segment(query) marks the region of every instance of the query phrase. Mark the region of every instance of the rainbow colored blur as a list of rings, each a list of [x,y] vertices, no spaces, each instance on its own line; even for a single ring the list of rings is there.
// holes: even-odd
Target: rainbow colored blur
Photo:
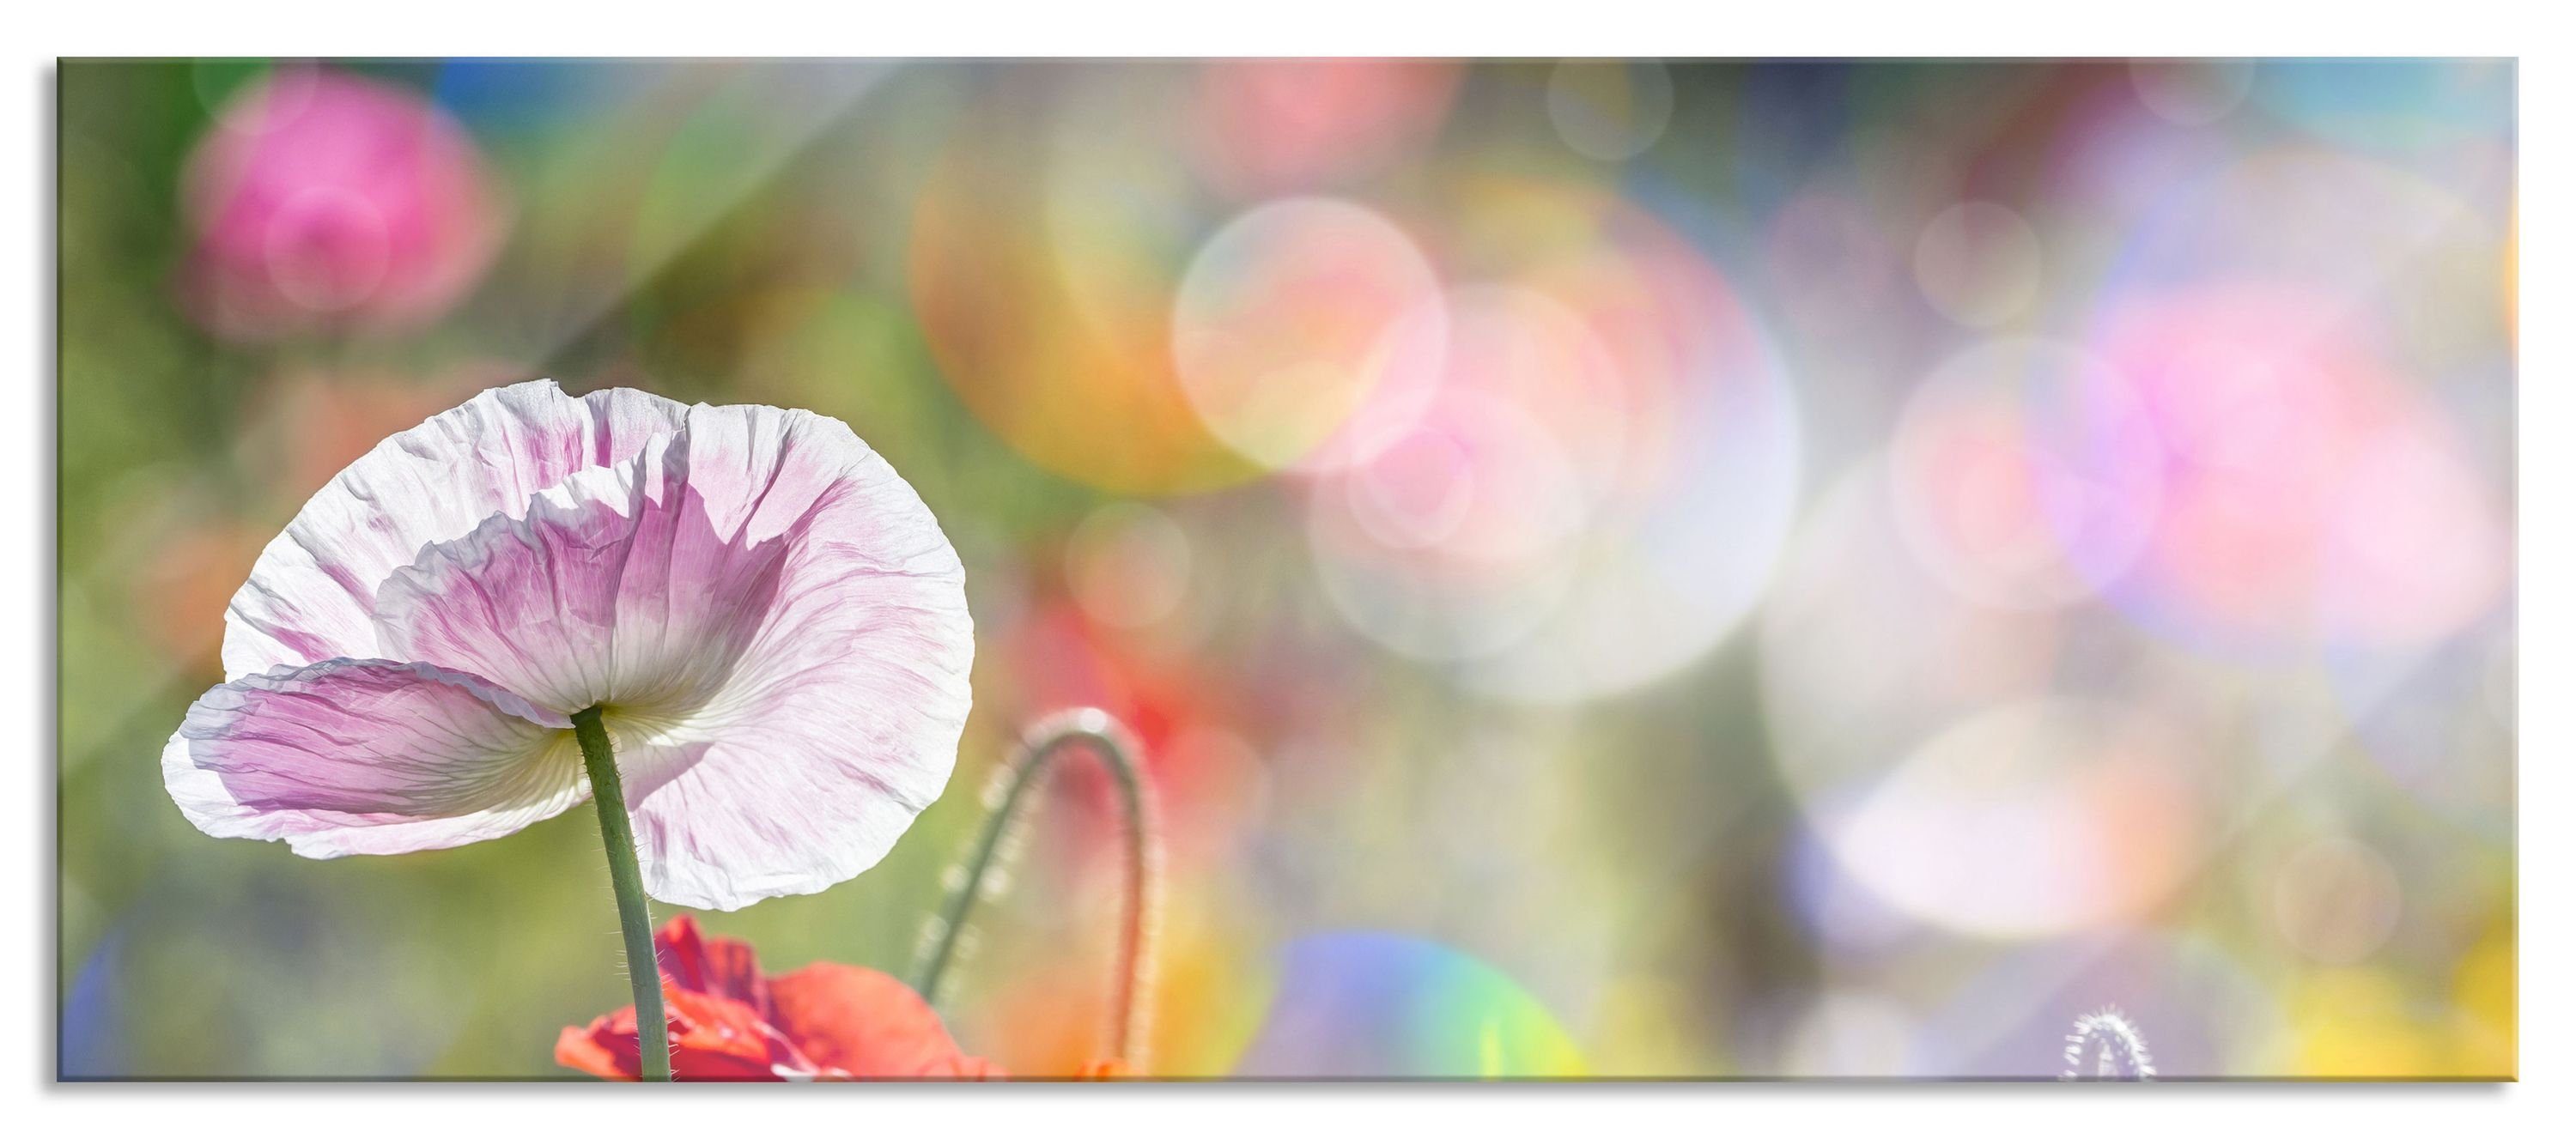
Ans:
[[[2059,1077],[2077,1019],[2112,1006],[2144,1037],[2157,1077],[2511,1077],[2515,1053],[2515,66],[2508,61],[1707,62],[65,62],[60,70],[60,1072],[66,1077],[551,1077],[554,1030],[626,1000],[589,821],[569,814],[503,844],[332,864],[196,835],[161,793],[156,754],[190,698],[216,679],[222,608],[261,545],[330,474],[376,441],[488,385],[528,378],[810,408],[845,419],[915,484],[964,556],[979,640],[975,711],[950,793],[878,868],[835,890],[703,919],[782,969],[825,957],[902,972],[949,863],[982,819],[973,791],[1029,719],[1077,703],[1108,708],[1142,738],[1170,828],[1152,1071],[1162,1077]],[[1105,783],[1069,769],[946,998],[960,1041],[1017,1074],[1072,1073],[1099,1053],[1117,887]]]

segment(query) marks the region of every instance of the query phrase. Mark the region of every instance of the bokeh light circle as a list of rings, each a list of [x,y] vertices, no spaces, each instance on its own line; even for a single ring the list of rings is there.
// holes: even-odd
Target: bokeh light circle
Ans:
[[[1232,486],[1266,472],[1208,431],[1173,371],[1171,302],[1192,248],[1217,223],[1202,192],[1167,155],[1186,131],[1186,75],[1156,71],[1106,75],[1076,66],[977,103],[934,163],[915,200],[905,265],[912,307],[938,371],[983,426],[1042,469],[1097,489],[1125,495],[1176,495]]]
[[[2098,927],[2138,914],[2164,898],[2191,868],[2192,796],[2176,773],[2180,742],[2144,716],[2113,707],[2049,699],[1999,708],[1970,717],[1926,742],[1885,778],[1847,801],[1825,804],[1817,823],[1846,869],[1880,896],[1919,919],[1957,931],[1996,938],[2028,938]]]
[[[2042,279],[2042,246],[2037,232],[2015,210],[1995,202],[1972,201],[1953,204],[1934,217],[1923,229],[1913,250],[1914,277],[1923,294],[1936,310],[1960,324],[1980,328],[2004,325],[2026,314],[2037,299]]]
[[[1889,446],[1888,470],[1899,520],[1914,551],[1944,584],[1981,603],[2009,608],[2049,608],[2091,593],[2094,575],[2115,574],[2137,556],[2156,520],[2162,457],[2141,403],[2106,363],[2069,344],[2010,337],[1979,344],[1951,358],[1915,387]]]
[[[1233,219],[1202,244],[1178,287],[1171,323],[1175,372],[1185,396],[1210,432],[1247,458],[1271,469],[1334,467],[1370,457],[1417,417],[1437,377],[1447,328],[1438,279],[1420,251],[1398,226],[1366,207],[1330,198],[1293,198],[1266,203]]]
[[[1372,538],[1394,550],[1433,550],[1472,566],[1511,566],[1542,558],[1575,535],[1588,514],[1576,468],[1544,426],[1518,404],[1470,390],[1443,393],[1428,421],[1342,480],[1353,520]]]
[[[2307,958],[2328,965],[2350,965],[2364,960],[2383,946],[2398,925],[2403,892],[2396,874],[2385,858],[2365,844],[2347,838],[2331,837],[2314,840],[2289,853],[2276,865],[2269,884],[2266,911],[2277,934]]]
[[[1649,60],[1566,60],[1551,69],[1547,92],[1548,117],[1565,144],[1587,157],[1606,162],[1623,162],[1647,150],[1663,133],[1675,109],[1672,78],[1660,63]]]
[[[1519,405],[1472,389],[1442,391],[1416,427],[1368,462],[1316,483],[1309,508],[1309,538],[1322,588],[1358,633],[1417,660],[1457,661],[1495,653],[1529,634],[1572,586],[1556,550],[1575,536],[1589,512],[1576,466],[1559,441]]]
[[[1433,1078],[1562,1077],[1583,1075],[1585,1066],[1575,1044],[1548,1009],[1502,971],[1458,950],[1421,938],[1389,933],[1338,933],[1310,936],[1291,943],[1282,951],[1277,994],[1266,1020],[1244,1052],[1233,1074],[1244,1077],[1347,1078]]]
[[[1169,515],[1149,505],[1115,502],[1092,512],[1067,538],[1065,554],[1066,583],[1075,602],[1094,620],[1116,627],[1148,626],[1168,617],[1178,609],[1190,585],[1192,558],[1188,537]]]
[[[2152,629],[2207,650],[2257,657],[2292,655],[2321,637],[2387,644],[2419,643],[2463,626],[2492,606],[2509,578],[2508,529],[2495,490],[2477,475],[2437,408],[2392,377],[2348,312],[2333,300],[2274,285],[2228,282],[2197,289],[2137,296],[2100,313],[2091,345],[2123,381],[2104,400],[2139,399],[2146,412],[2138,431],[2152,434],[2164,459],[2156,518],[2140,554],[2106,560],[2079,546],[2073,553],[2119,607]]]
[[[1431,59],[1283,58],[1211,61],[1198,67],[1188,92],[1175,102],[1190,109],[1187,153],[1201,179],[1220,192],[1237,199],[1331,188],[1366,180],[1431,142],[1447,119],[1463,75],[1457,61]]]
[[[1514,702],[1555,703],[1600,697],[1644,685],[1705,655],[1758,601],[1789,527],[1802,457],[1797,410],[1770,340],[1724,275],[1678,230],[1636,204],[1583,186],[1515,180],[1468,183],[1446,228],[1428,241],[1449,261],[1488,269],[1493,281],[1451,289],[1436,391],[1412,426],[1369,461],[1325,474],[1311,486],[1309,532],[1321,582],[1356,631],[1412,657],[1455,662],[1455,677],[1469,689]]]
[[[2222,119],[2243,103],[2254,81],[2255,62],[2241,59],[2135,60],[2129,66],[2131,82],[2140,103],[2161,119],[2181,126],[2198,126]]]

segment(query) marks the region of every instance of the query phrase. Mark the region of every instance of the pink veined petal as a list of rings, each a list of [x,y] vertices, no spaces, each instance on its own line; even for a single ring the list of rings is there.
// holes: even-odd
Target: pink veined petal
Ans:
[[[538,493],[586,470],[625,463],[653,439],[674,433],[685,420],[686,406],[646,392],[617,388],[569,398],[549,379],[485,391],[466,403],[383,441],[319,491],[262,554],[228,610],[223,660],[227,676],[239,678],[274,668],[338,658],[384,658],[370,616],[377,591],[394,570],[412,563],[427,545],[463,537],[492,516],[520,517]]]
[[[493,519],[462,539],[433,546],[390,579],[377,599],[379,640],[391,652],[473,672],[560,713],[602,704],[616,744],[648,891],[669,903],[729,910],[769,896],[822,890],[873,865],[946,785],[969,702],[972,633],[958,557],[915,492],[845,426],[825,417],[767,407],[698,407],[677,437],[644,448],[618,469],[583,472],[541,494],[523,519]]]
[[[730,909],[764,897],[822,890],[875,864],[946,785],[968,708],[973,637],[958,557],[912,489],[837,420],[763,407],[696,408],[689,425],[693,489],[707,500],[720,528],[737,517],[746,535],[784,538],[790,549],[766,620],[715,700],[653,741],[657,752],[687,755],[687,767],[641,796],[630,794],[648,886],[657,896],[697,907]]]
[[[716,534],[702,499],[689,492],[689,438],[682,434],[655,439],[625,464],[586,470],[537,495],[523,519],[496,515],[462,538],[426,548],[415,563],[394,572],[378,592],[375,617],[380,645],[392,656],[433,661],[483,677],[538,704],[566,714],[606,704],[621,717],[638,714],[674,718],[705,704],[722,688],[742,650],[766,619],[788,543]]]
[[[564,719],[467,675],[417,663],[337,659],[245,677],[213,688],[197,700],[163,752],[164,783],[190,822],[212,836],[286,840],[298,854],[319,858],[445,848],[499,836],[560,813],[588,797],[579,754]]]

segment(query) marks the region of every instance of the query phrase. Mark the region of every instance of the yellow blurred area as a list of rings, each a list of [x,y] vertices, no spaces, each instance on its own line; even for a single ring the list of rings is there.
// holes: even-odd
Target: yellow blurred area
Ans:
[[[1207,432],[1180,386],[1170,357],[1170,298],[1182,266],[1154,249],[1136,210],[1107,211],[1121,200],[1066,193],[1052,180],[1042,104],[1015,98],[983,120],[936,166],[913,218],[908,272],[912,303],[942,373],[977,418],[1027,459],[1054,473],[1106,491],[1153,496],[1203,491],[1245,481],[1262,472]],[[1061,209],[1082,214],[1062,222],[1052,215]],[[1171,221],[1145,213],[1142,222]]]
[[[2300,978],[2288,999],[2293,1075],[2325,1079],[2510,1079],[2514,1077],[2513,954],[2510,939],[2484,942],[2463,959],[2456,983],[2458,1005],[2450,1007],[2410,999],[2406,985],[2384,971],[2362,968],[2324,970]]]

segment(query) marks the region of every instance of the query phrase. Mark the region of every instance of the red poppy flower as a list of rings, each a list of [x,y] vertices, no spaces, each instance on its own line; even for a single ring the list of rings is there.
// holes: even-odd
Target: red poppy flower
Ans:
[[[655,938],[669,1028],[674,1079],[698,1081],[750,1081],[874,1079],[973,1080],[1002,1078],[1003,1072],[985,1060],[962,1054],[928,1003],[895,977],[861,967],[822,961],[780,976],[765,978],[747,941],[702,937],[693,919],[683,914],[665,924]],[[641,1070],[635,1009],[631,1006],[594,1020],[587,1028],[565,1027],[558,1040],[555,1059],[564,1066],[607,1079],[638,1080]]]

